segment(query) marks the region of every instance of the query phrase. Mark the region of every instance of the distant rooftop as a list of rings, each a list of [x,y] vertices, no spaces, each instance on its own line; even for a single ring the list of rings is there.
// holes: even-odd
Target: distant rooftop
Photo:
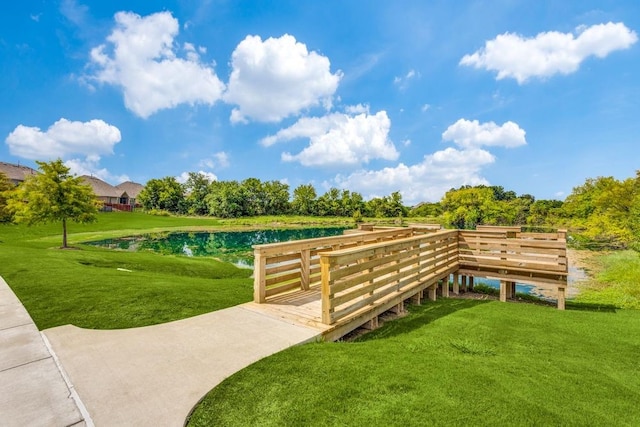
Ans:
[[[26,166],[3,162],[0,162],[0,172],[4,173],[10,180],[16,182],[20,182],[24,181],[27,176],[34,175],[38,173],[37,171],[31,168]]]

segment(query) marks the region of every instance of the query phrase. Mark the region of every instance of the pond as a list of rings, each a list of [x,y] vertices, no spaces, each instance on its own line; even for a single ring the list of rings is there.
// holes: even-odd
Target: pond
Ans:
[[[213,257],[244,267],[253,268],[253,245],[340,235],[348,228],[342,227],[336,227],[326,228],[283,229],[213,232],[173,232],[148,234],[86,242],[89,245],[125,251],[151,251],[166,254],[193,256],[206,256]]]

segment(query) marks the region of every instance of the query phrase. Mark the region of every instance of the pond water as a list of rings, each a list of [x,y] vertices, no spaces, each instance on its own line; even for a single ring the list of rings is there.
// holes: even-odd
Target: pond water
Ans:
[[[151,251],[166,254],[193,256],[210,256],[244,267],[253,268],[253,245],[332,236],[344,234],[345,227],[323,228],[283,229],[224,232],[178,232],[149,234],[109,239],[85,243],[90,245],[125,251]]]

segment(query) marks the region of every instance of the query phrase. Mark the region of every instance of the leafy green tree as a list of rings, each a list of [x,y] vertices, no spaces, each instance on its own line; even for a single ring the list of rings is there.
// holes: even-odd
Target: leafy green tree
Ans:
[[[209,193],[209,189],[211,182],[204,174],[199,173],[189,172],[187,181],[184,186],[184,189],[186,194],[185,199],[186,209],[187,213],[195,215],[207,215],[209,211],[206,201],[206,198]]]
[[[293,194],[293,199],[291,203],[291,208],[293,213],[299,215],[317,215],[316,205],[317,203],[317,194],[315,188],[310,184],[304,184],[295,188]]]
[[[223,218],[234,218],[246,215],[244,208],[245,204],[243,188],[239,182],[235,181],[214,181],[210,187],[210,193],[205,199],[211,215]]]
[[[416,206],[408,212],[408,216],[413,217],[438,217],[442,214],[443,210],[441,205],[439,202],[433,203],[424,202]]]
[[[327,192],[318,198],[316,211],[319,216],[343,216],[342,207],[340,199],[340,191],[336,188],[330,188]]]
[[[7,200],[10,196],[10,192],[14,190],[14,186],[12,183],[4,173],[0,172],[0,223],[6,222],[10,222],[12,220],[13,216],[7,206]]]
[[[41,173],[30,176],[10,194],[8,206],[14,214],[14,221],[26,223],[30,225],[40,223],[61,222],[63,230],[62,247],[67,249],[67,221],[82,223],[95,222],[100,204],[92,189],[79,178],[71,175],[69,168],[64,165],[61,159],[50,162],[37,162]]]
[[[148,181],[138,197],[140,202],[144,209],[148,210],[157,209],[176,213],[180,211],[185,202],[184,188],[174,177],[169,176],[161,179],[152,179]]]
[[[264,210],[266,215],[281,215],[289,213],[290,209],[289,194],[289,185],[278,181],[269,181],[264,183],[263,182],[264,204]]]

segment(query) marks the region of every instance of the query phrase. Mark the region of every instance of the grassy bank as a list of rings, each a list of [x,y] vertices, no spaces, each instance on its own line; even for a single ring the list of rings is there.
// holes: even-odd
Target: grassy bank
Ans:
[[[590,262],[592,279],[581,286],[579,295],[577,296],[576,301],[585,303],[606,304],[629,309],[640,309],[640,253],[628,250],[594,255],[590,258]]]
[[[466,300],[442,300],[412,308],[410,316],[394,321],[353,343],[334,343],[307,345],[290,349],[263,360],[229,378],[209,393],[193,414],[189,426],[283,425],[348,426],[376,425],[637,425],[640,421],[640,374],[637,368],[637,357],[640,347],[640,312],[629,310],[598,312],[571,310],[563,312],[544,306]]]
[[[169,230],[217,230],[245,229],[249,227],[278,227],[322,224],[345,223],[344,219],[322,219],[291,217],[267,217],[236,220],[152,216],[140,213],[101,213],[96,223],[83,225],[69,224],[69,241],[77,249],[61,250],[61,226],[57,224],[30,227],[22,225],[0,225],[0,273],[21,300],[40,329],[66,324],[73,324],[80,327],[106,329],[142,326],[180,319],[239,304],[252,299],[251,271],[212,259],[191,258],[144,253],[119,252],[82,245],[78,242],[103,238]]]

